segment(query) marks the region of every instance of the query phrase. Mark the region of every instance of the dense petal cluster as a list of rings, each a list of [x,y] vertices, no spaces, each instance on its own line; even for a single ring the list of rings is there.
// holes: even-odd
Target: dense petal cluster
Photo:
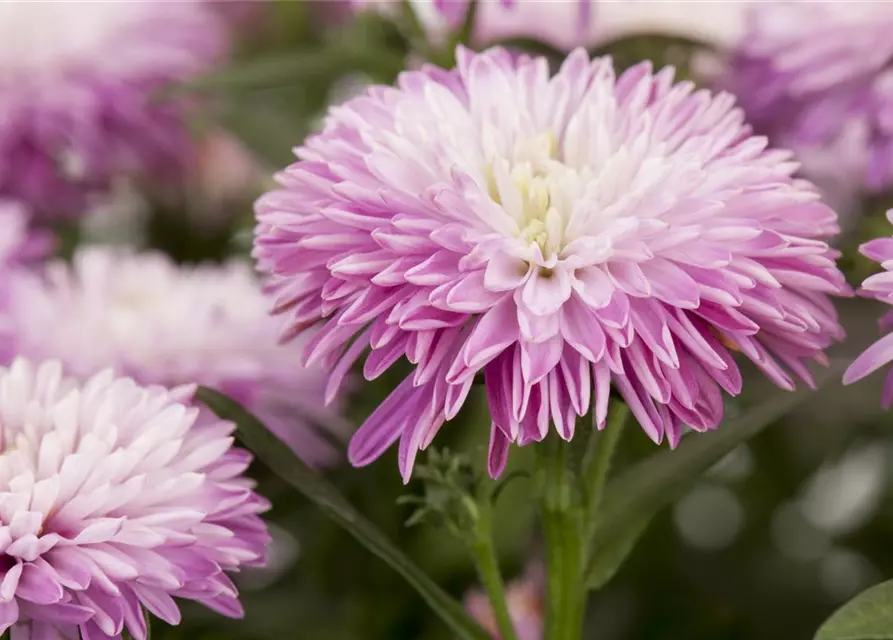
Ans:
[[[0,2],[0,164],[0,195],[24,201],[39,215],[68,215],[81,213],[90,194],[104,191],[116,174],[169,171],[188,154],[188,133],[183,122],[182,104],[157,97],[156,90],[171,82],[184,79],[213,65],[226,46],[225,29],[219,16],[204,2],[160,3],[154,0],[113,0],[105,2]]]
[[[883,271],[866,278],[859,291],[860,295],[878,300],[893,306],[893,237],[877,238],[863,244],[860,248],[860,253],[883,266]],[[876,342],[864,352],[849,366],[844,376],[844,384],[850,384],[863,378],[893,361],[893,323],[893,310],[881,317],[880,324],[882,331],[889,331],[886,336]],[[893,402],[893,369],[891,369],[884,384],[883,405],[888,408]],[[887,219],[893,224],[893,210],[887,212]]]
[[[804,2],[750,3],[747,29],[724,77],[725,86],[738,95],[749,120],[758,132],[768,134],[774,143],[805,151],[858,146],[860,152],[847,169],[856,172],[859,181],[871,189],[885,189],[893,184],[893,71],[889,68],[893,57],[893,6],[885,2],[836,0],[829,2]]]
[[[237,260],[224,265],[178,266],[162,253],[137,253],[121,248],[90,246],[79,249],[71,264],[61,261],[50,263],[42,272],[14,277],[5,323],[12,335],[16,353],[35,359],[59,359],[70,373],[83,378],[109,367],[144,384],[204,384],[224,391],[253,410],[287,443],[310,464],[330,462],[335,452],[315,425],[332,425],[338,420],[334,411],[326,410],[322,399],[326,385],[325,373],[316,368],[304,369],[298,364],[301,342],[285,345],[277,343],[281,322],[269,317],[261,287],[249,264]]]
[[[372,380],[404,356],[415,369],[354,435],[348,454],[355,465],[368,464],[399,438],[401,471],[408,478],[416,455],[461,408],[476,378],[483,377],[492,418],[490,471],[500,473],[511,441],[522,445],[544,439],[552,425],[565,440],[573,436],[576,420],[591,410],[599,427],[604,424],[612,383],[653,441],[677,444],[686,425],[700,431],[717,427],[723,415],[722,390],[737,395],[742,381],[732,352],[741,352],[783,389],[795,387],[789,370],[811,384],[806,360],[824,361],[823,349],[842,334],[829,296],[847,288],[824,239],[837,231],[836,217],[809,184],[790,177],[796,166],[788,152],[766,149],[766,139],[752,136],[731,96],[695,90],[690,82],[675,83],[672,67],[655,74],[643,63],[616,77],[609,58],[590,60],[584,50],[573,52],[551,79],[546,59],[517,57],[497,48],[477,55],[460,48],[455,71],[429,67],[400,75],[396,88],[378,86],[330,112],[324,130],[297,150],[300,160],[277,176],[281,188],[259,199],[254,253],[261,269],[270,274],[274,311],[287,315],[293,334],[322,321],[305,354],[308,363],[323,362],[336,382],[367,351],[363,374]]]
[[[143,608],[173,625],[181,618],[173,597],[195,600],[227,616],[241,616],[236,589],[224,572],[264,562],[268,533],[259,515],[268,506],[242,474],[251,459],[247,452],[231,448],[233,424],[199,417],[199,410],[185,405],[192,398],[193,388],[141,387],[128,378],[116,378],[107,370],[81,384],[63,375],[59,363],[32,364],[19,359],[9,368],[0,369],[0,634],[12,626],[14,638],[123,638],[125,629],[133,639],[143,640],[148,636]]]

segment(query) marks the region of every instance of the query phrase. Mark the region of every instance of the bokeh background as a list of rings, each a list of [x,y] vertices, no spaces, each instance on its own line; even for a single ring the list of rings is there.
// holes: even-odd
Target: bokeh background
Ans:
[[[689,492],[655,520],[629,562],[606,589],[594,594],[585,637],[597,640],[806,640],[834,609],[861,590],[893,574],[892,418],[880,409],[880,380],[872,379],[846,389],[833,380],[805,404],[724,459]],[[450,54],[407,27],[402,9],[355,13],[340,0],[224,2],[234,15],[233,53],[215,70],[171,91],[201,106],[190,111],[189,124],[198,149],[194,163],[177,177],[148,184],[123,182],[80,223],[59,223],[62,256],[84,242],[122,243],[163,250],[180,262],[217,261],[236,254],[248,258],[253,223],[252,201],[270,185],[273,171],[292,161],[292,148],[319,126],[327,106],[357,94],[369,83],[391,83],[400,70],[424,56],[446,62]],[[274,507],[269,515],[274,539],[269,566],[236,577],[247,613],[243,621],[229,621],[197,606],[184,605],[184,622],[178,629],[154,624],[152,637],[162,640],[447,640],[451,634],[402,580],[258,463],[252,470]],[[644,59],[679,65],[681,75],[706,83],[713,69],[710,51],[741,31],[743,2],[667,3],[630,1],[629,18],[617,18],[614,30],[590,44],[592,53],[611,53],[620,67]],[[461,599],[475,585],[474,569],[462,548],[442,527],[404,525],[412,510],[396,501],[421,487],[401,484],[393,453],[362,471],[341,463],[325,472],[347,496],[440,584]],[[499,499],[496,523],[497,544],[506,575],[515,578],[537,569],[539,545],[528,481],[515,481]],[[890,197],[847,194],[841,201],[845,232],[838,241],[849,280],[857,284],[872,268],[854,253],[859,241],[887,232],[883,214]],[[468,452],[476,465],[484,462],[488,419],[482,397],[473,397],[459,419],[443,432],[441,445]],[[850,360],[877,336],[878,305],[858,299],[843,301],[841,311],[850,340],[831,354],[833,367]],[[358,425],[403,375],[394,370],[374,382],[355,385],[346,404],[349,419]],[[621,465],[653,453],[653,444],[638,429],[625,432],[617,463]],[[743,397],[729,403],[730,416],[780,393],[754,378]],[[555,42],[538,42],[535,34],[506,34],[494,39],[561,59]],[[555,2],[541,1],[542,27],[561,36],[569,27],[551,23]],[[524,450],[511,458],[514,469],[530,462]],[[536,597],[525,603],[536,612]]]

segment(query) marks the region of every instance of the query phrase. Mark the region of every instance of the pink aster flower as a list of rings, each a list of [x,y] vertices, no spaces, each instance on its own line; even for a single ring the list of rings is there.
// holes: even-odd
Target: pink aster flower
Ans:
[[[169,391],[160,387],[145,388],[105,370],[81,384],[64,376],[57,362],[35,365],[19,358],[8,368],[0,368],[0,575],[0,634],[11,628],[13,638],[122,638],[125,631],[138,640],[148,637],[143,608],[172,625],[181,619],[174,597],[194,600],[231,618],[243,615],[236,589],[224,572],[263,563],[268,534],[259,514],[269,507],[252,489],[252,483],[242,475],[251,458],[247,452],[232,448],[232,423],[199,418],[199,409],[187,407],[194,389],[185,386]]]
[[[889,36],[893,27],[893,5],[886,2],[838,1],[825,2],[754,2],[748,8],[748,24],[723,82],[725,87],[738,94],[749,119],[757,130],[770,136],[774,143],[805,151],[833,148],[842,144],[840,138],[845,137],[849,146],[856,139],[861,149],[858,165],[859,180],[870,189],[881,190],[893,185],[893,73],[890,68],[893,57],[893,41]]]
[[[24,201],[40,215],[68,215],[81,213],[90,194],[106,191],[112,178],[121,174],[170,171],[180,166],[189,149],[181,104],[159,99],[156,92],[169,83],[183,80],[208,68],[218,59],[226,44],[223,22],[202,2],[158,2],[154,0],[113,0],[104,2],[77,1],[55,2],[11,1],[0,4],[0,195]]]
[[[639,64],[616,77],[609,58],[590,60],[584,50],[573,52],[553,78],[545,59],[516,57],[498,48],[477,55],[460,47],[455,71],[430,67],[401,75],[395,88],[377,86],[330,112],[324,129],[297,151],[300,160],[277,176],[281,188],[259,199],[254,254],[270,277],[274,311],[287,316],[290,334],[323,323],[306,348],[306,362],[331,366],[335,382],[368,350],[363,373],[372,380],[404,356],[415,370],[366,421],[352,439],[348,455],[355,465],[367,464],[400,439],[400,471],[408,479],[418,449],[428,446],[444,422],[458,414],[476,378],[483,379],[491,413],[490,473],[500,474],[511,442],[523,445],[543,439],[552,427],[565,440],[573,437],[577,418],[592,410],[597,426],[603,427],[612,383],[652,440],[677,445],[685,424],[698,431],[716,428],[724,416],[721,390],[737,395],[742,381],[732,352],[741,352],[783,389],[795,387],[791,372],[812,385],[806,361],[824,362],[823,349],[842,334],[829,294],[844,293],[846,285],[823,238],[837,232],[836,217],[809,184],[790,177],[796,166],[788,152],[766,149],[766,139],[752,136],[731,96],[694,90],[692,83],[674,84],[672,67],[653,74],[649,64]]]
[[[79,249],[71,265],[61,261],[49,264],[43,273],[15,278],[5,321],[12,335],[16,353],[35,359],[59,359],[70,373],[83,379],[109,366],[145,384],[202,384],[222,390],[253,410],[309,464],[331,463],[336,454],[325,434],[318,430],[318,425],[341,424],[335,412],[322,406],[327,379],[321,370],[297,366],[301,344],[278,345],[280,322],[268,316],[267,304],[251,266],[238,260],[225,265],[177,266],[165,255],[153,252],[138,254],[122,249],[95,246]]]
[[[880,273],[869,276],[862,284],[859,294],[893,306],[893,237],[874,239],[862,245],[859,250],[863,255],[880,264],[884,270]],[[845,372],[843,380],[844,384],[850,384],[863,378],[893,361],[893,332],[890,332],[871,346],[856,359]],[[891,369],[884,384],[883,403],[886,409],[893,403],[893,369]],[[889,331],[893,326],[893,310],[881,317],[880,326],[883,331]],[[887,212],[887,219],[893,224],[893,209]]]

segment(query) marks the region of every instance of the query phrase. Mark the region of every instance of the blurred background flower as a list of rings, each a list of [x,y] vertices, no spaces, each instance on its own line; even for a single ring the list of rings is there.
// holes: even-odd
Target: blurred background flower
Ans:
[[[114,0],[105,2],[5,2],[0,5],[0,179],[0,195],[24,201],[40,216],[68,216],[82,214],[92,195],[103,193],[117,175],[175,174],[189,161],[190,141],[183,117],[185,105],[160,99],[159,90],[209,69],[220,61],[227,48],[227,28],[209,5],[196,1],[160,3],[149,0]]]
[[[93,246],[78,249],[71,265],[56,260],[37,273],[20,274],[13,282],[6,322],[13,336],[15,353],[35,359],[59,359],[70,374],[85,378],[108,366],[145,384],[174,385],[196,383],[221,389],[252,409],[307,462],[316,465],[337,461],[336,443],[347,436],[345,423],[338,418],[337,403],[329,410],[322,405],[327,379],[319,368],[303,369],[299,363],[303,340],[284,346],[278,344],[279,321],[269,317],[258,280],[247,264],[235,260],[223,265],[176,266],[166,255],[157,252],[135,253],[123,248]]]

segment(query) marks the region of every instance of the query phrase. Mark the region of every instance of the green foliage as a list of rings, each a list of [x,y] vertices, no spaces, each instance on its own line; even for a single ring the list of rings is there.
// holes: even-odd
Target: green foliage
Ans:
[[[597,516],[594,533],[595,547],[587,572],[587,585],[593,589],[601,588],[614,576],[627,558],[654,515],[689,488],[711,467],[742,443],[752,438],[815,393],[810,388],[792,393],[777,392],[773,399],[765,401],[742,416],[725,423],[715,432],[687,439],[674,451],[664,451],[651,456],[625,471],[617,480],[609,484],[602,507]]]
[[[462,640],[488,640],[487,634],[467,616],[462,607],[429,578],[346,500],[336,488],[302,462],[258,420],[233,400],[211,389],[200,387],[196,398],[220,417],[234,422],[238,427],[239,438],[259,459],[352,535],[356,540],[402,575]]]
[[[814,640],[886,640],[893,639],[893,580],[873,587],[860,594],[832,615],[830,619],[822,625]]]

